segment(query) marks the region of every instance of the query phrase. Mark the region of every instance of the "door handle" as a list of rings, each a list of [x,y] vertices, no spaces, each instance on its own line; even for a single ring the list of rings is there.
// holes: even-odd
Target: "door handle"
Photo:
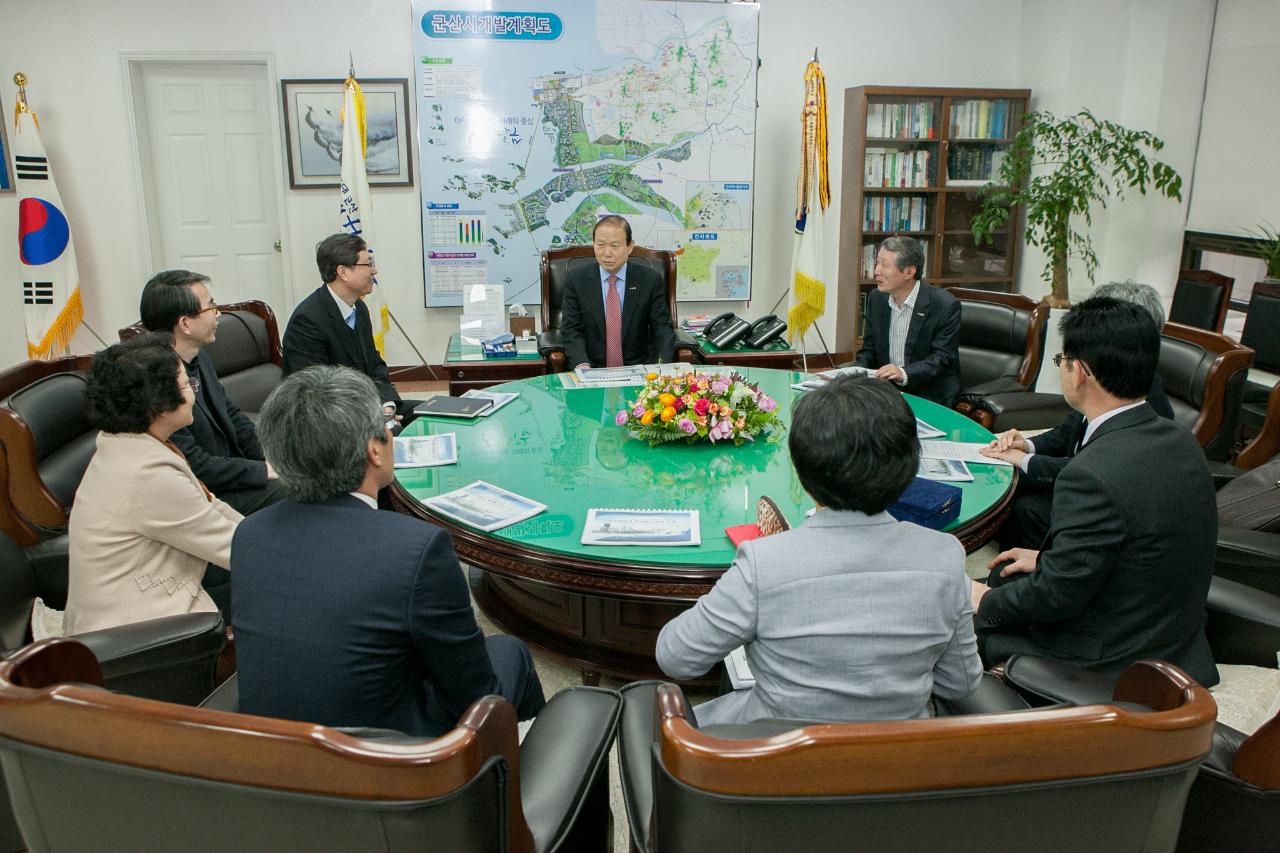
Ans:
[[[274,250],[279,254],[282,250],[282,243],[280,240],[276,240],[273,245]]]

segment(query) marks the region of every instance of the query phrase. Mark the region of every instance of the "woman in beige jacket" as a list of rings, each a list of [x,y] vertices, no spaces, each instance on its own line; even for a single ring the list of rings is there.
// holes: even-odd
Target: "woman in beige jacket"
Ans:
[[[198,386],[190,382],[167,334],[149,334],[107,348],[96,356],[88,376],[87,394],[90,420],[100,429],[96,450],[76,495],[70,520],[70,572],[65,627],[66,633],[79,633],[173,615],[218,609],[200,584],[208,563],[228,567],[232,536],[242,515],[212,496],[195,476],[180,451],[168,440],[174,431],[190,424]]]

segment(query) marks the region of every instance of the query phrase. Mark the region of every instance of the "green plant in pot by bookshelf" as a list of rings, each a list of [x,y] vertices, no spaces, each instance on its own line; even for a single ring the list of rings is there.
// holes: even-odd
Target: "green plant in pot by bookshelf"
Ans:
[[[1012,143],[999,171],[999,185],[990,185],[983,190],[982,207],[970,224],[976,242],[989,242],[992,234],[1008,226],[1012,209],[1022,204],[1026,211],[1025,241],[1044,250],[1048,257],[1042,277],[1053,285],[1045,300],[1052,308],[1069,306],[1067,274],[1069,257],[1079,257],[1091,282],[1098,263],[1088,231],[1093,203],[1105,207],[1112,196],[1122,200],[1129,189],[1145,195],[1149,185],[1168,198],[1180,199],[1181,178],[1171,166],[1148,155],[1163,148],[1163,141],[1148,132],[1131,130],[1083,111],[1063,118],[1046,111],[1030,113]]]
[[[1259,241],[1251,246],[1252,254],[1263,261],[1266,268],[1266,278],[1272,281],[1280,280],[1280,232],[1268,223],[1263,223],[1258,226],[1257,230],[1249,230],[1251,234]]]

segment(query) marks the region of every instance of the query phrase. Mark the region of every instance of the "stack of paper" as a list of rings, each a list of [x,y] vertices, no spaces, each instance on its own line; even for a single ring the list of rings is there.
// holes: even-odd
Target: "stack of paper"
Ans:
[[[398,436],[394,438],[394,468],[405,468],[428,467],[451,464],[457,464],[456,433],[445,434],[422,436]]]
[[[423,500],[423,504],[439,513],[467,524],[486,532],[490,532],[529,518],[546,510],[546,505],[536,502],[482,481],[476,481],[462,488],[436,497]]]

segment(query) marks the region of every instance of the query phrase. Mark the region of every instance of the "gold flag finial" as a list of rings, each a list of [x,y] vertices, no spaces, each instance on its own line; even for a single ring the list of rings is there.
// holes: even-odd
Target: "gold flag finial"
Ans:
[[[23,72],[18,72],[13,75],[13,81],[18,88],[18,92],[15,100],[14,115],[14,128],[16,133],[20,131],[18,123],[19,116],[23,113],[30,113],[37,129],[39,128],[38,118],[35,113],[27,106],[25,87],[28,81],[27,77]]]
[[[13,82],[20,88],[25,87],[27,80],[26,74],[18,72],[13,75]]]

